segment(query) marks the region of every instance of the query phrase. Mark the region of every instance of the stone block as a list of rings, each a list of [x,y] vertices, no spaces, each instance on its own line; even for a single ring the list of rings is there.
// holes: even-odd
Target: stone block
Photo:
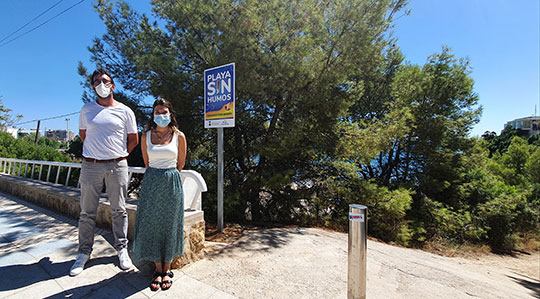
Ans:
[[[184,225],[184,255],[180,257],[176,257],[173,261],[172,268],[180,268],[190,263],[192,263],[201,259],[204,258],[204,250],[203,252],[205,237],[205,222],[201,220],[189,226]]]

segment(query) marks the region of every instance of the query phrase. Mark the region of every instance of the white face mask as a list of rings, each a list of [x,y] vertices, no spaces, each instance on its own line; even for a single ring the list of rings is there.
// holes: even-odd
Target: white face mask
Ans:
[[[99,97],[103,98],[107,98],[111,93],[111,87],[107,87],[102,81],[97,87],[96,85],[95,90]]]

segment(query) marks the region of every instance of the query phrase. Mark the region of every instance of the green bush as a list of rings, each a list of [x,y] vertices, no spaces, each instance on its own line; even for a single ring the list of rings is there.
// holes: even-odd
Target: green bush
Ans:
[[[502,194],[498,197],[480,206],[480,218],[482,219],[487,230],[487,235],[488,243],[494,251],[509,251],[515,248],[517,239],[516,228],[516,220],[518,215],[516,212],[516,208],[519,202],[522,198],[516,194]]]
[[[530,156],[528,160],[525,164],[525,172],[528,176],[530,182],[534,184],[540,184],[540,146],[538,146]]]
[[[347,229],[348,227],[348,213],[350,204],[361,204],[368,207],[368,231],[369,235],[387,242],[395,242],[405,246],[409,245],[412,233],[406,218],[407,212],[410,208],[412,200],[411,191],[406,189],[389,190],[388,188],[379,186],[371,182],[359,178],[348,182],[342,181],[327,181],[328,192],[336,196],[330,200],[324,201],[319,200],[318,211],[329,211],[325,218],[327,226],[331,222]]]
[[[46,146],[41,146],[19,139],[15,139],[9,134],[4,132],[0,132],[0,156],[6,158],[12,158],[30,160],[55,161],[60,162],[72,162],[69,158],[61,153],[57,149]]]
[[[413,218],[412,223],[413,236],[412,237],[413,243],[417,246],[421,246],[424,242],[443,239],[450,242],[458,244],[466,242],[472,242],[474,243],[482,241],[485,237],[486,232],[478,223],[477,219],[470,211],[464,210],[456,211],[444,204],[430,199],[426,197],[416,198],[412,208],[415,210],[411,216]]]

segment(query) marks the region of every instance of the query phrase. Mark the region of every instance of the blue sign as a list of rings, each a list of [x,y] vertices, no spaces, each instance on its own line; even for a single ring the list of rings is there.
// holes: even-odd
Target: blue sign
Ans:
[[[234,127],[235,123],[235,63],[231,63],[226,65],[215,67],[204,71],[204,114],[205,128]]]

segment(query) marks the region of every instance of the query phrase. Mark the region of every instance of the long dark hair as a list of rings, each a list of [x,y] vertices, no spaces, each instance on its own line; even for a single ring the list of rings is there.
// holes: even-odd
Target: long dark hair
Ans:
[[[169,127],[175,132],[179,131],[177,122],[175,116],[175,112],[172,107],[172,104],[168,101],[162,98],[158,98],[153,104],[152,110],[151,117],[148,123],[147,124],[145,132],[156,128],[157,125],[154,121],[154,117],[155,107],[158,106],[164,106],[168,108],[171,120],[167,127]]]

